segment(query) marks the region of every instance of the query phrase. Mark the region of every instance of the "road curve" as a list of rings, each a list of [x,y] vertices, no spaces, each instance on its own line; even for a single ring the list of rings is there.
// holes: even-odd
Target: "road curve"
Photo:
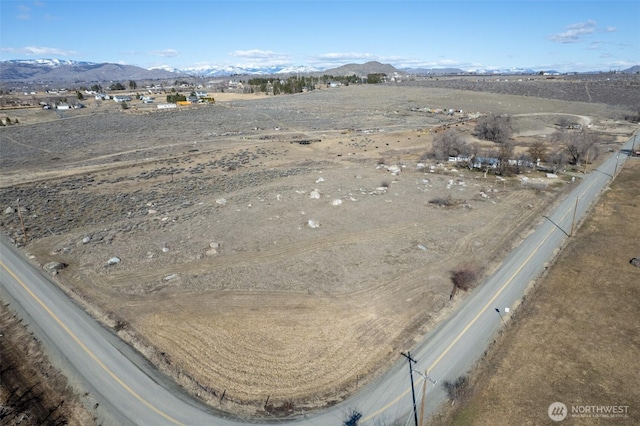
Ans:
[[[405,359],[398,354],[398,360],[387,373],[359,391],[356,395],[328,409],[299,416],[288,420],[242,419],[209,408],[185,394],[177,385],[154,369],[143,357],[121,341],[115,334],[100,325],[69,299],[40,269],[33,265],[4,238],[0,236],[0,299],[10,303],[44,345],[53,363],[65,373],[76,388],[88,392],[92,403],[98,404],[97,414],[104,424],[131,425],[210,425],[269,424],[280,423],[314,425],[340,425],[353,410],[362,414],[359,424],[385,424],[412,416],[412,399]],[[414,366],[418,399],[424,379],[419,373],[429,372],[425,409],[427,414],[434,413],[446,397],[442,382],[464,375],[481,356],[502,324],[501,316],[508,316],[503,308],[515,306],[523,296],[526,286],[543,271],[545,264],[563,244],[571,232],[573,220],[580,221],[626,159],[626,153],[614,153],[598,168],[582,179],[573,190],[507,258],[499,269],[467,297],[455,312],[428,334],[418,346],[411,349],[411,356],[418,361]],[[622,149],[631,149],[632,137]]]

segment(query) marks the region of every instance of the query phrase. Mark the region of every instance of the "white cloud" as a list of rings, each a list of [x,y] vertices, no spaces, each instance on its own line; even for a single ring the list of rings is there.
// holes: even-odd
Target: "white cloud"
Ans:
[[[28,46],[21,48],[1,48],[0,51],[15,54],[19,54],[29,56],[37,56],[41,57],[48,56],[54,56],[58,57],[63,56],[76,56],[80,54],[76,51],[50,47],[32,46]]]
[[[169,58],[170,57],[175,57],[179,56],[179,52],[177,50],[173,49],[165,49],[163,50],[150,52],[151,55],[154,56]]]
[[[18,4],[16,7],[18,11],[17,19],[22,20],[30,20],[32,17],[30,8],[22,4]]]
[[[229,53],[229,56],[240,58],[245,62],[239,66],[253,67],[283,65],[288,65],[292,62],[290,56],[284,53],[270,51],[266,50],[253,49],[251,50],[237,50]]]
[[[581,42],[584,36],[597,32],[596,22],[593,20],[589,20],[584,22],[570,25],[567,27],[566,31],[549,36],[550,41],[566,44],[564,43],[574,43]],[[610,27],[604,31],[610,32],[615,31],[615,28]]]
[[[590,50],[599,50],[601,46],[601,43],[597,41],[591,43],[590,44],[587,49]]]

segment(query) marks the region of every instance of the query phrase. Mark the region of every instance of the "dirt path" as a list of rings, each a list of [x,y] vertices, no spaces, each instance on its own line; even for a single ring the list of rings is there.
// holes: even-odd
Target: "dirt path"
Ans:
[[[447,90],[421,91],[414,89],[352,87],[342,90],[283,97],[235,99],[226,104],[164,113],[118,113],[92,116],[96,131],[84,135],[87,120],[65,120],[67,138],[44,141],[38,124],[10,130],[12,157],[4,162],[3,191],[7,204],[20,197],[31,239],[26,248],[41,264],[54,259],[69,265],[57,276],[66,290],[176,381],[212,405],[240,413],[264,413],[264,402],[269,396],[272,410],[284,413],[335,403],[377,376],[460,301],[451,299],[450,270],[470,264],[487,274],[520,241],[569,184],[539,180],[537,187],[528,187],[516,177],[507,180],[429,161],[424,169],[417,168],[435,133],[449,124],[473,140],[471,121],[428,115],[422,107],[442,104],[470,111],[487,104],[480,94]],[[535,131],[547,125],[543,111],[564,111],[587,122],[589,109],[555,101],[545,105],[538,99],[507,97]],[[17,239],[21,234],[19,220],[8,212],[2,219],[3,230]],[[70,154],[53,163],[47,150],[50,144]],[[57,123],[52,122],[44,130],[55,136]],[[502,97],[490,95],[490,105],[499,105]],[[451,200],[450,207],[439,207],[437,199]],[[300,139],[315,141],[307,145],[298,144]],[[120,263],[106,266],[116,256]]]

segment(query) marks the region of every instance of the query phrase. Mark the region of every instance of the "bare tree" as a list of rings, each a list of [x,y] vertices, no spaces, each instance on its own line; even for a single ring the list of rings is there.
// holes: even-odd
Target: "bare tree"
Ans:
[[[561,128],[563,129],[567,129],[572,128],[578,125],[579,124],[574,121],[570,120],[567,116],[561,116],[558,121],[557,125]]]
[[[563,146],[556,146],[547,157],[547,161],[551,168],[553,173],[555,173],[561,169],[567,162],[567,156]]]
[[[599,150],[595,136],[591,132],[584,130],[579,131],[565,131],[555,132],[552,136],[552,140],[558,145],[563,145],[568,158],[568,162],[577,166],[581,165],[582,162],[596,159],[599,154]]]
[[[513,132],[511,120],[511,116],[504,114],[500,115],[490,114],[489,115],[481,117],[478,121],[474,129],[474,132],[476,136],[482,139],[499,143],[503,143],[510,140]]]
[[[543,141],[535,141],[529,146],[528,153],[533,162],[535,163],[539,160],[540,161],[546,161],[546,158],[548,149]]]
[[[432,146],[433,155],[437,160],[442,161],[446,160],[451,156],[468,155],[470,151],[468,144],[456,130],[450,129],[443,133],[438,134],[434,139]]]
[[[509,167],[509,162],[513,157],[514,153],[515,143],[511,140],[506,140],[500,144],[498,150],[498,155],[497,157],[499,162],[498,165],[497,173],[501,175],[505,174]]]

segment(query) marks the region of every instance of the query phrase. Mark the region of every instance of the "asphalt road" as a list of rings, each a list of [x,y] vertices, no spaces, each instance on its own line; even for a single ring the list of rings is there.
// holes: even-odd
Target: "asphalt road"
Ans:
[[[274,418],[272,422],[234,418],[206,407],[188,396],[170,380],[159,373],[140,356],[110,331],[101,326],[63,294],[40,269],[33,265],[2,236],[0,240],[0,298],[11,305],[30,326],[35,335],[42,341],[54,364],[64,372],[75,387],[89,393],[88,400],[98,404],[97,413],[104,425],[234,425],[252,423],[285,423]],[[514,306],[521,299],[528,284],[543,272],[545,265],[562,246],[571,233],[572,223],[580,221],[626,159],[626,154],[614,153],[598,168],[579,181],[571,194],[546,216],[535,231],[507,257],[500,269],[467,297],[456,312],[427,335],[417,347],[409,349],[417,363],[413,365],[416,395],[420,404],[424,378],[420,374],[428,371],[425,404],[425,415],[433,414],[446,397],[442,383],[446,380],[452,381],[465,374],[482,355],[509,315],[504,308]],[[400,419],[402,424],[413,421],[412,400],[407,361],[399,352],[397,362],[388,373],[362,389],[350,399],[325,410],[299,416],[286,423],[313,425],[341,425],[354,410],[362,415],[358,424],[384,425]],[[631,149],[632,137],[622,149]]]

